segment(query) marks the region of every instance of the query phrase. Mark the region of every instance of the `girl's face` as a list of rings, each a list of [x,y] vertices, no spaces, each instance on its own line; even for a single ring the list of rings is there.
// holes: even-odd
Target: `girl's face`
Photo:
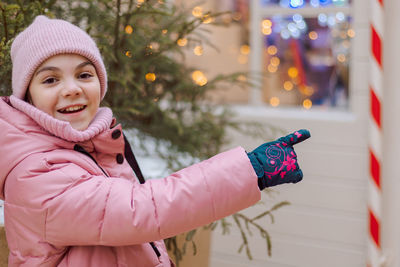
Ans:
[[[74,129],[81,131],[87,129],[98,110],[100,102],[100,82],[97,75],[95,67],[85,57],[74,54],[61,54],[49,58],[40,65],[34,73],[28,89],[31,101],[34,106],[55,118],[60,120],[69,122]]]

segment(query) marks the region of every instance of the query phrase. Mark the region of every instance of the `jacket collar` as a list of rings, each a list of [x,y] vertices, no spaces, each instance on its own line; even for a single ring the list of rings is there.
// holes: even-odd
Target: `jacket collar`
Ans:
[[[54,118],[30,104],[14,96],[10,96],[9,100],[14,107],[28,116],[34,120],[38,124],[47,131],[52,134],[62,139],[72,142],[83,142],[87,141],[91,139],[97,135],[109,129],[113,120],[112,116],[113,116],[111,109],[104,107],[99,109],[95,117],[87,129],[83,131],[79,131],[75,129],[67,122],[59,120]]]

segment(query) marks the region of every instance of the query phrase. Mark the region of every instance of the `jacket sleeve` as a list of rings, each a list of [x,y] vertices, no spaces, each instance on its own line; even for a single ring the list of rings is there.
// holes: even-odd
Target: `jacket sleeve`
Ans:
[[[236,148],[184,169],[162,179],[148,180],[145,184],[133,183],[128,180],[114,177],[106,178],[100,175],[90,175],[85,169],[73,163],[50,165],[47,161],[45,166],[29,172],[27,176],[21,176],[15,179],[20,180],[19,186],[25,193],[18,202],[26,202],[26,206],[36,210],[41,209],[45,212],[44,220],[43,235],[44,240],[56,246],[87,245],[100,245],[117,246],[138,244],[170,237],[219,219],[245,208],[257,202],[260,198],[256,175],[246,154],[242,148]],[[29,212],[26,219],[29,224]]]

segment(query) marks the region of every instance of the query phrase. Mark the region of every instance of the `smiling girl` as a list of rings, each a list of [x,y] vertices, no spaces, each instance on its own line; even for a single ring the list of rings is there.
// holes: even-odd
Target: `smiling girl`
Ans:
[[[31,80],[27,94],[28,101],[37,108],[45,112],[58,120],[67,121],[74,129],[82,131],[87,129],[98,110],[100,102],[100,83],[96,73],[96,69],[92,63],[82,56],[74,54],[59,54],[48,59],[38,67]]]
[[[5,228],[10,251],[9,266],[124,266],[174,266],[167,254],[163,239],[167,238],[212,222],[250,206],[260,200],[260,191],[266,187],[284,183],[295,183],[303,179],[292,145],[309,137],[308,131],[302,130],[271,143],[267,143],[248,153],[240,147],[221,153],[209,159],[181,170],[162,179],[142,181],[130,147],[110,109],[99,106],[107,90],[106,70],[95,42],[81,29],[65,21],[38,16],[33,23],[16,37],[11,47],[11,56],[13,64],[12,83],[13,95],[0,98],[0,198],[5,202]]]

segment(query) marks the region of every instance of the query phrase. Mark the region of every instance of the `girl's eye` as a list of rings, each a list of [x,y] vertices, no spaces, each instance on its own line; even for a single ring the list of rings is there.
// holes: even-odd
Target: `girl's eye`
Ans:
[[[52,77],[50,78],[48,78],[43,81],[44,84],[51,84],[56,82],[58,80],[56,78]]]
[[[89,73],[86,72],[84,73],[79,74],[79,78],[82,79],[87,79],[93,77],[93,75]]]

